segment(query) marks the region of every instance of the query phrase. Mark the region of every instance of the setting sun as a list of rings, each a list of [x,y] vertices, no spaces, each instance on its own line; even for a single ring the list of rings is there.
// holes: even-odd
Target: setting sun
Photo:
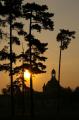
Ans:
[[[25,70],[24,74],[24,78],[25,80],[30,79],[30,74],[29,70]]]

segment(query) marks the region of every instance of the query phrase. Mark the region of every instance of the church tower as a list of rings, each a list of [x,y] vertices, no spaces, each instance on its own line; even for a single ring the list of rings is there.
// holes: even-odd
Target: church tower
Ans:
[[[58,82],[56,78],[56,72],[54,68],[51,73],[51,79],[47,82],[46,86],[45,83],[43,87],[43,92],[49,97],[57,97],[58,89],[58,85],[59,87]]]
[[[56,72],[54,68],[52,71],[52,77],[55,78],[56,78]]]

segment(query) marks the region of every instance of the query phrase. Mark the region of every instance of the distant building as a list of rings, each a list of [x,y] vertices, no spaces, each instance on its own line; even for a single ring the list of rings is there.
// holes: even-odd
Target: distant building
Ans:
[[[52,76],[50,80],[48,81],[46,85],[44,83],[43,88],[43,92],[48,96],[52,97],[56,97],[58,92],[59,85],[57,80],[56,77],[56,72],[53,68],[52,72]]]

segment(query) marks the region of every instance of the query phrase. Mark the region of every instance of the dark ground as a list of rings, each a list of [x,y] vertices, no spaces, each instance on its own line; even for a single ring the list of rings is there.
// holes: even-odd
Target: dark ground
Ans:
[[[23,109],[22,100],[20,96],[19,99],[16,95],[15,100],[15,113],[12,118],[11,114],[10,97],[11,96],[2,96],[1,94],[0,99],[0,120],[7,120],[5,119],[10,120],[79,120],[79,102],[77,101],[71,101],[73,100],[69,101],[64,99],[63,100],[61,99],[58,101],[57,99],[53,98],[46,99],[45,97],[35,96],[34,99],[34,115],[32,118],[30,115],[30,102],[29,98],[26,97],[25,100],[25,113],[23,116],[23,111],[22,107]]]

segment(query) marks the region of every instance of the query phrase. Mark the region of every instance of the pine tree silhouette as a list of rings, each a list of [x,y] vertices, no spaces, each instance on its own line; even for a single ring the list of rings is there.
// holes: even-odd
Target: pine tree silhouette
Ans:
[[[0,70],[8,70],[10,72],[11,86],[11,113],[13,117],[14,115],[14,107],[13,92],[13,62],[15,62],[15,53],[13,53],[12,46],[13,43],[16,43],[18,46],[20,43],[19,39],[15,36],[13,36],[12,31],[14,28],[17,28],[21,30],[22,28],[22,24],[17,22],[15,22],[17,17],[20,17],[21,15],[21,8],[22,0],[1,0],[0,4],[1,8],[0,7],[1,11],[0,9],[0,15],[4,17],[5,19],[6,20],[1,20],[1,22],[4,28],[4,24],[8,23],[9,25],[9,29],[10,33],[9,37],[10,41],[9,42],[10,51],[8,54],[6,50],[5,52],[5,49],[0,52],[1,60],[3,60],[7,58],[10,60],[10,64],[8,64],[0,65]]]
[[[53,21],[51,19],[52,16],[53,18],[54,14],[50,13],[46,10],[48,10],[48,7],[45,5],[39,5],[35,3],[28,3],[23,6],[23,10],[24,16],[26,20],[29,20],[29,33],[26,37],[29,43],[28,46],[29,44],[29,49],[27,51],[29,54],[30,72],[31,70],[30,83],[30,94],[31,100],[30,98],[31,102],[31,118],[33,115],[33,90],[32,79],[32,75],[35,71],[37,73],[41,73],[45,72],[42,70],[46,68],[47,67],[40,62],[36,62],[38,61],[36,60],[45,61],[46,58],[45,57],[41,57],[40,54],[41,53],[43,54],[46,50],[47,43],[43,43],[39,42],[39,40],[34,38],[33,34],[32,36],[32,32],[33,30],[37,30],[37,32],[39,32],[43,29],[48,30],[46,29],[51,30],[53,30],[53,25],[54,27]]]
[[[59,43],[60,41],[60,50],[59,59],[59,63],[58,76],[58,81],[60,85],[60,77],[61,63],[61,54],[62,50],[67,49],[69,44],[70,43],[72,38],[74,39],[75,38],[74,34],[75,36],[75,31],[65,30],[66,29],[61,29],[59,34],[58,32],[57,38],[56,38]]]
[[[64,29],[60,29],[60,32],[58,34],[56,40],[57,38],[57,42],[60,42],[60,48],[59,61],[58,74],[58,84],[60,87],[60,81],[61,79],[60,80],[61,70],[61,55],[63,54],[61,54],[63,50],[67,49],[69,44],[70,43],[72,38],[74,39],[75,37],[75,31],[66,30]],[[57,106],[57,111],[59,115],[60,105],[60,93],[61,91],[59,86],[58,88],[58,93]]]
[[[25,68],[30,69],[31,74],[30,81],[30,88],[31,106],[31,115],[33,115],[33,95],[32,78],[32,74],[45,73],[46,71],[45,72],[46,65],[43,64],[43,63],[47,58],[41,55],[47,50],[47,43],[43,43],[39,41],[41,40],[36,39],[32,33],[33,30],[37,30],[37,32],[41,32],[42,29],[49,30],[53,30],[53,26],[54,26],[53,22],[50,18],[54,16],[54,14],[48,12],[48,7],[45,5],[39,5],[35,3],[28,3],[23,5],[23,8],[21,8],[22,2],[22,0],[2,0],[2,4],[0,4],[1,8],[0,6],[0,9],[4,10],[1,12],[0,10],[0,15],[3,16],[5,16],[6,19],[0,21],[4,28],[4,26],[7,22],[8,23],[10,27],[9,32],[10,30],[10,47],[10,52],[8,52],[7,47],[6,45],[0,52],[0,60],[9,59],[11,63],[0,65],[0,70],[5,70],[10,72],[11,82],[11,94],[12,116],[14,112],[13,91],[13,75],[17,73]],[[18,37],[14,36],[12,30],[16,29],[17,27],[18,31],[19,36],[20,35],[24,35],[25,39],[28,43],[28,48],[25,52],[25,53],[23,52],[19,55],[17,57],[16,53],[14,53],[12,48],[12,44],[15,43],[19,45],[20,45],[20,42]],[[16,21],[16,18],[18,18],[21,17],[25,18],[25,20],[29,20],[30,21],[29,28],[29,33],[27,34],[23,29],[23,24],[19,22]],[[23,63],[21,66],[16,66],[18,67],[13,68],[13,63],[17,62],[16,61],[16,59],[22,59]],[[3,32],[1,28],[0,36],[4,35],[4,34]],[[5,34],[7,36],[9,35],[7,34]],[[22,12],[23,10],[23,14]]]

